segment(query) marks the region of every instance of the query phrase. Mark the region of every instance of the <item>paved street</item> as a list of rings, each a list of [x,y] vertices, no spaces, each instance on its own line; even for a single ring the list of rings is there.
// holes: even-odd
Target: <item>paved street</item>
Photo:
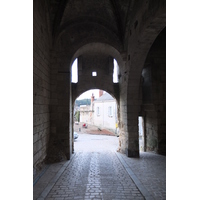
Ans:
[[[62,175],[50,192],[47,197],[47,199],[61,198],[62,199],[100,199],[110,200],[113,199],[144,199],[142,195],[133,182],[129,176],[127,172],[125,172],[122,165],[115,154],[111,152],[78,152],[73,160],[73,161],[63,173]]]
[[[165,172],[165,158],[166,157],[150,153],[141,152],[141,156],[140,159],[128,158],[123,154],[116,152],[118,145],[118,137],[105,135],[94,135],[81,132],[78,131],[79,137],[74,143],[75,152],[71,160],[50,165],[34,187],[34,199],[40,200],[45,199],[49,200],[53,199],[57,200],[62,199],[99,199],[110,200],[114,199],[118,200],[123,199],[166,199]]]
[[[118,147],[118,141],[119,141],[118,137],[114,136],[102,135],[95,135],[84,133],[79,133],[78,131],[79,137],[76,141],[75,139],[74,146],[75,152],[105,152],[109,151],[116,152]]]

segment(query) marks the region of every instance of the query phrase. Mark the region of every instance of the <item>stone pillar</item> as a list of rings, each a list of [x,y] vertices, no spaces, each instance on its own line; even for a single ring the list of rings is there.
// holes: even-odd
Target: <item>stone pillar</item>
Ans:
[[[139,157],[139,138],[138,121],[138,113],[136,112],[131,112],[133,113],[128,113],[127,127],[128,131],[128,145],[125,151],[126,155],[129,157]]]
[[[70,74],[68,70],[64,69],[59,69],[60,65],[61,66],[59,62],[55,52],[52,55],[51,79],[51,93],[50,120],[51,124],[50,139],[48,146],[48,151],[46,161],[48,163],[58,162],[63,160],[70,159],[72,152],[71,138],[72,139],[70,124]]]
[[[62,151],[65,155],[67,159],[70,159],[72,153],[71,150],[71,139],[69,123],[71,122],[70,119],[70,74],[68,73],[58,73],[57,78],[58,85],[57,86],[58,103],[57,114],[56,124],[57,130],[57,139],[61,148]]]
[[[140,92],[141,94],[140,87],[140,81],[136,79],[134,87],[133,85],[131,89],[131,90],[128,91],[127,104],[127,123],[128,141],[128,145],[126,149],[126,155],[129,157],[139,157],[139,138],[138,117],[141,110],[141,97]]]

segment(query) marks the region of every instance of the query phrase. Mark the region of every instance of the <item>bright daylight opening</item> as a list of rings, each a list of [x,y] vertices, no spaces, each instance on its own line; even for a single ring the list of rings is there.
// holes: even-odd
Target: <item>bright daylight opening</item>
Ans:
[[[97,72],[93,71],[95,72],[92,72],[92,76],[97,76]]]
[[[76,58],[73,63],[72,65],[71,74],[71,82],[73,83],[77,83],[78,81],[78,59]]]
[[[114,65],[113,74],[113,83],[118,83],[118,73],[119,67],[117,62],[114,58],[113,61]]]
[[[74,131],[74,152],[86,151],[93,152],[101,150],[99,149],[105,150],[105,149],[117,151],[118,146],[119,142],[118,136],[119,136],[118,122],[117,107],[117,101],[108,93],[104,91],[99,89],[91,90],[86,92],[81,95],[75,100],[74,109],[74,127],[73,125]]]
[[[139,130],[138,128],[139,132],[139,148],[141,152],[144,152],[145,148],[144,143],[144,123],[143,118],[144,117],[140,116],[138,118],[138,126]]]

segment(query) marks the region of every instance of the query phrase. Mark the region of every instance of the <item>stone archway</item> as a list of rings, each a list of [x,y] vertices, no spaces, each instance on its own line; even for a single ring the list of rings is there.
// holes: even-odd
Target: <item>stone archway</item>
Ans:
[[[72,121],[72,132],[78,132],[86,134],[98,135],[102,135],[117,136],[118,138],[118,127],[116,127],[116,123],[117,125],[120,112],[119,114],[119,104],[117,100],[114,95],[110,94],[109,93],[108,91],[100,89],[95,89],[98,90],[98,95],[96,90],[95,94],[94,94],[92,89],[84,92],[87,92],[87,98],[85,93],[85,98],[76,99],[73,103],[73,114],[75,110],[79,112],[80,114],[80,120],[76,124],[74,120],[75,118],[73,116]],[[72,148],[74,153],[74,146],[75,144],[73,139],[72,144]],[[84,124],[88,125],[86,129],[85,130],[82,126]],[[75,104],[76,100],[79,101],[76,106]],[[119,148],[119,144],[117,144],[116,149]],[[99,113],[96,111],[99,110]],[[90,90],[90,94],[88,93]],[[89,100],[87,99],[91,99],[91,101]],[[84,103],[86,104],[82,104],[82,102]]]
[[[101,88],[116,96],[119,102],[120,114],[120,132],[121,152],[125,153],[129,156],[139,157],[137,130],[138,113],[140,112],[142,103],[141,74],[149,50],[155,39],[165,26],[166,0],[157,1],[153,0],[139,1],[116,1],[112,0],[108,1],[59,1],[51,0],[47,2],[44,0],[38,0],[34,2],[34,108],[34,166],[45,161],[46,155],[48,160],[54,162],[64,159],[70,159],[72,154],[72,128],[70,127],[72,116],[72,102],[78,93],[91,88]],[[71,72],[70,70],[71,64],[76,56],[81,60],[82,68],[81,84],[71,84],[70,79]],[[120,66],[119,83],[116,84],[112,83],[112,61],[115,58]],[[91,70],[97,71],[97,78],[91,77]],[[163,137],[160,142],[164,142]]]
[[[79,48],[73,55],[71,53],[71,59],[67,59],[59,53],[59,56],[57,53],[53,54],[58,62],[52,67],[52,85],[51,89],[53,94],[55,94],[51,99],[51,116],[52,120],[51,127],[51,132],[49,146],[49,152],[47,157],[50,161],[52,157],[56,159],[56,155],[62,154],[62,158],[70,159],[73,151],[72,149],[73,137],[73,128],[72,124],[73,120],[73,103],[76,97],[83,92],[90,89],[100,88],[107,91],[115,97],[119,102],[119,83],[113,83],[113,59],[115,58],[118,62],[119,68],[123,66],[123,61],[120,54],[118,50],[111,46],[107,44],[101,43],[89,43]],[[70,83],[71,77],[70,68],[74,58],[78,57],[78,64],[79,78],[77,83]],[[97,77],[91,77],[91,70],[96,70],[98,74]]]
[[[126,122],[122,124],[121,131],[122,136],[123,140],[121,141],[122,145],[121,151],[125,153],[130,157],[139,157],[139,151],[138,128],[138,117],[141,111],[142,101],[141,74],[146,58],[151,47],[156,38],[166,25],[165,22],[165,8],[163,3],[157,5],[159,9],[155,10],[148,9],[150,10],[145,14],[150,16],[144,20],[144,16],[136,15],[132,20],[129,31],[135,37],[129,37],[128,42],[127,62],[126,63],[127,67],[122,76],[122,82],[123,80],[122,88],[119,90],[128,91],[121,97],[120,102],[126,108],[121,111],[121,121]],[[134,22],[137,21],[137,24]]]
[[[77,58],[78,60],[78,83],[71,83],[71,101],[70,106],[73,114],[73,103],[78,96],[85,91],[91,89],[101,89],[108,92],[110,94],[117,100],[118,109],[118,119],[120,115],[119,108],[120,110],[119,103],[119,83],[113,83],[113,59],[117,60],[119,67],[119,74],[120,72],[120,68],[123,68],[124,62],[118,50],[107,44],[101,43],[90,43],[83,46],[79,49],[76,52],[73,56],[70,63],[72,64],[74,59]],[[91,69],[97,71],[97,77],[91,77]],[[74,126],[70,125],[70,129],[73,134],[73,127]],[[73,119],[72,115],[69,116]],[[71,122],[73,120],[70,120],[70,124]]]

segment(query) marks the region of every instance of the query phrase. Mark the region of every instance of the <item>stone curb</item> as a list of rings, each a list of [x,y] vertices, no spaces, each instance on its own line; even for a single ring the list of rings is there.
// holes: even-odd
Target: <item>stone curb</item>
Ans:
[[[76,153],[74,153],[71,158],[70,160],[66,161],[66,162],[60,169],[57,173],[51,180],[43,191],[37,199],[38,200],[44,200],[47,196],[50,191],[53,187],[64,171],[73,160],[73,157],[74,159]]]
[[[154,200],[154,199],[147,189],[146,189],[137,177],[133,172],[126,162],[125,160],[120,153],[115,152],[122,165],[123,165],[125,169],[133,181],[136,185],[139,190],[142,194],[144,196],[145,200]]]
[[[51,165],[47,165],[42,171],[39,175],[36,176],[36,178],[34,178],[33,185],[34,187],[35,185],[43,175],[48,169],[50,166]]]

